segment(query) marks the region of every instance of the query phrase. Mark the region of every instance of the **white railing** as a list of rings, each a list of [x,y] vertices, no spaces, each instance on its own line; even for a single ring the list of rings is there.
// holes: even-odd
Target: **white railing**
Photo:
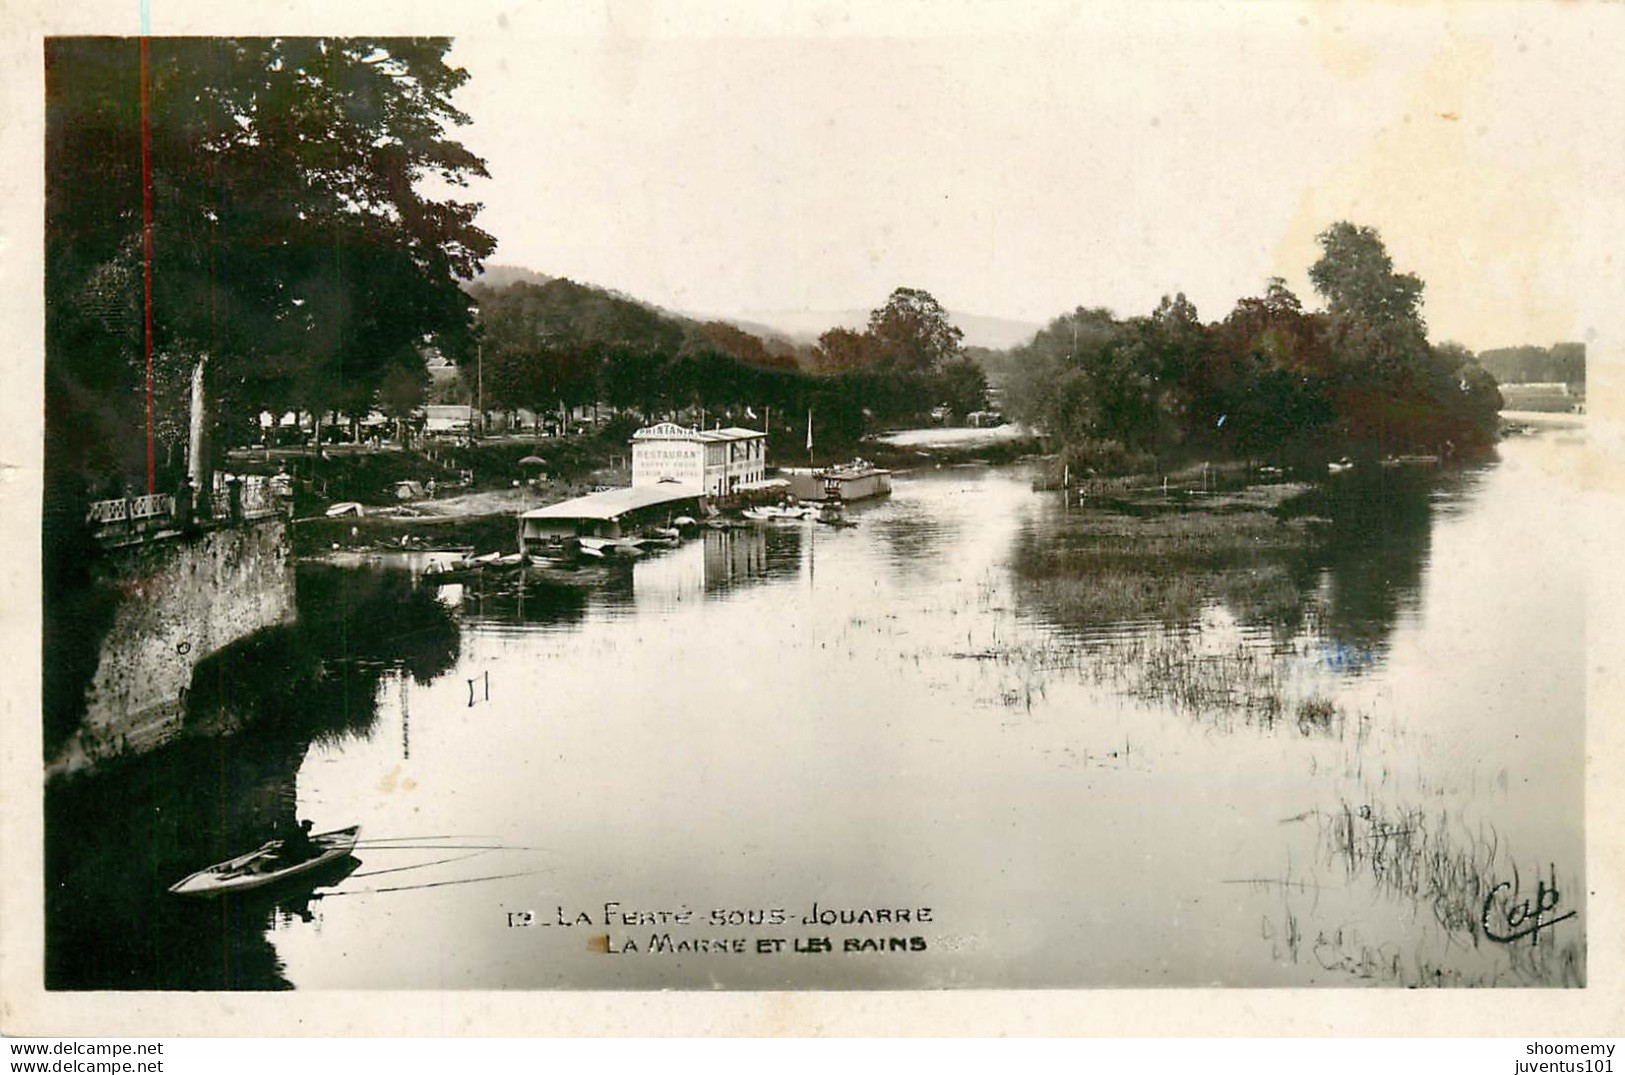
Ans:
[[[121,498],[91,502],[86,520],[93,524],[103,524],[126,521],[129,517],[130,501]]]
[[[137,522],[157,518],[171,518],[174,513],[174,497],[170,494],[152,494],[133,498],[110,499],[92,502],[87,513],[87,522],[101,525],[120,522]]]
[[[130,518],[135,521],[160,517],[171,518],[174,514],[174,496],[170,494],[152,494],[135,498],[130,501]]]
[[[176,510],[176,497],[172,494],[152,494],[135,497],[108,499],[90,502],[85,520],[93,531],[106,539],[129,537],[159,529],[167,524],[182,525]],[[287,511],[291,500],[291,488],[285,480],[279,487],[277,479],[248,475],[237,487],[235,494],[227,489],[198,496],[199,515],[206,512],[216,525],[271,517]]]

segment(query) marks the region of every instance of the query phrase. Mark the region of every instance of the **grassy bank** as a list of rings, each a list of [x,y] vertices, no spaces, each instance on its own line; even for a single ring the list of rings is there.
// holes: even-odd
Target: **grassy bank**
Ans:
[[[395,505],[397,483],[411,481],[427,487],[431,480],[442,493],[487,492],[514,488],[516,484],[542,478],[542,493],[566,495],[570,489],[589,490],[595,484],[624,484],[631,450],[623,443],[586,435],[560,438],[495,438],[469,443],[425,441],[409,450],[393,446],[374,448],[358,445],[329,446],[323,449],[238,451],[231,454],[227,467],[241,474],[274,474],[283,469],[295,480],[296,510],[300,516],[319,514],[333,503],[353,501],[372,506]]]
[[[483,553],[495,550],[515,551],[517,521],[512,513],[497,514],[403,517],[377,515],[330,518],[319,516],[296,521],[292,529],[294,554],[301,557],[311,557],[335,550],[390,548],[408,551],[442,548],[464,548]]]
[[[1015,550],[1017,576],[1030,585],[1033,600],[1058,622],[1083,628],[1128,622],[1159,622],[1170,625],[1193,621],[1207,601],[1219,599],[1244,621],[1295,624],[1300,608],[1299,586],[1282,554],[1308,548],[1314,542],[1320,519],[1294,512],[1293,504],[1308,494],[1310,487],[1292,482],[1205,493],[1193,488],[1128,479],[1108,479],[1087,486],[1062,540],[1023,538]]]

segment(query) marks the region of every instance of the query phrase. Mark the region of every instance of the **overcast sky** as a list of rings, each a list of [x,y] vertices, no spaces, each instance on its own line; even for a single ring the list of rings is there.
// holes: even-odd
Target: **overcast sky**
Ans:
[[[495,260],[605,285],[682,310],[736,314],[767,310],[873,308],[897,285],[926,288],[951,309],[1041,322],[1079,305],[1107,305],[1121,315],[1148,312],[1163,293],[1182,290],[1212,319],[1280,274],[1313,305],[1306,274],[1319,230],[1340,218],[1377,227],[1400,269],[1423,277],[1431,335],[1480,347],[1584,338],[1594,329],[1590,290],[1606,275],[1620,227],[1615,195],[1621,138],[1617,50],[1619,13],[1568,7],[1187,6],[1036,8],[1017,18],[985,8],[900,5],[667,21],[647,5],[595,6],[566,21],[518,11],[473,20],[452,54],[474,76],[458,100],[474,120],[463,139],[489,162],[492,178],[474,188],[500,246]]]
[[[457,100],[474,121],[458,135],[488,161],[492,178],[473,187],[501,262],[612,287],[670,307],[703,313],[874,308],[897,286],[925,287],[952,310],[1041,322],[1080,305],[1106,305],[1122,316],[1150,311],[1162,294],[1183,290],[1211,320],[1280,274],[1313,306],[1307,275],[1318,231],[1341,218],[1378,228],[1399,268],[1422,276],[1431,335],[1480,347],[1594,337],[1620,306],[1621,179],[1625,107],[1625,7],[1569,4],[1335,4],[843,3],[512,3],[387,0],[208,5],[152,0],[152,33],[450,33],[472,78]],[[135,33],[140,5],[90,1],[40,7],[52,32]]]

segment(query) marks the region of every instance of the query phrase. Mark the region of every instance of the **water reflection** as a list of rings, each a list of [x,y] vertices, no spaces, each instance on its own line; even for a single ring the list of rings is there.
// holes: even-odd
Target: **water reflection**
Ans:
[[[881,517],[875,521],[874,528],[887,552],[887,566],[895,571],[913,574],[928,574],[935,566],[935,560],[943,548],[951,547],[965,531],[965,522],[955,509],[961,507],[958,491],[945,491],[943,495],[924,503],[905,497],[895,498]]]
[[[753,585],[795,572],[808,536],[807,524],[798,523],[791,525],[755,525],[742,528],[705,531],[699,539],[673,549],[662,550],[635,563],[631,575],[631,609],[640,612],[669,612],[684,602],[730,595]]]
[[[428,682],[450,670],[458,659],[459,627],[431,591],[415,586],[395,572],[348,571],[316,565],[302,565],[297,579],[298,630],[328,665],[341,663],[375,679],[382,668],[402,667],[418,682]],[[352,693],[362,693],[367,683],[358,680]]]
[[[1434,494],[1449,479],[1433,468],[1375,468],[1328,483],[1296,505],[1299,510],[1326,518],[1330,523],[1302,560],[1317,575],[1314,589],[1304,594],[1305,604],[1312,608],[1317,629],[1324,642],[1354,656],[1380,654],[1397,624],[1418,611],[1420,588],[1431,547],[1432,525],[1439,501]]]
[[[1465,483],[1423,468],[1371,468],[1369,473],[1341,475],[1322,485],[1246,502],[1222,494],[1212,505],[1166,498],[1153,492],[1137,500],[1096,506],[1036,505],[1019,531],[1012,561],[1024,607],[1056,628],[1086,636],[1108,636],[1150,625],[1195,627],[1208,607],[1219,605],[1245,628],[1265,631],[1286,642],[1309,628],[1322,646],[1354,672],[1376,660],[1398,622],[1416,612],[1437,504],[1454,502],[1439,495],[1441,486],[1453,486],[1457,498]]]
[[[272,989],[288,987],[265,933],[275,912],[314,915],[308,902],[291,904],[275,892],[257,898],[194,902],[168,896],[167,887],[192,871],[256,847],[295,818],[298,773],[312,744],[372,735],[386,676],[430,683],[457,664],[460,632],[448,609],[403,573],[306,566],[299,569],[296,623],[257,633],[201,661],[187,696],[186,723],[195,735],[96,774],[53,784],[46,797],[47,983],[50,988]],[[356,863],[349,859],[306,879],[310,885],[337,884]]]
[[[289,989],[274,950],[264,935],[275,905],[253,900],[189,901],[168,895],[167,887],[197,869],[259,845],[295,806],[295,775],[306,751],[303,744],[250,735],[181,741],[113,771],[51,787],[46,800],[46,985],[54,989]]]
[[[599,569],[570,575],[533,573],[522,579],[480,580],[464,585],[441,587],[441,599],[454,607],[466,622],[489,625],[528,626],[578,625],[585,619],[590,597],[594,592],[613,593],[629,589],[628,571]]]

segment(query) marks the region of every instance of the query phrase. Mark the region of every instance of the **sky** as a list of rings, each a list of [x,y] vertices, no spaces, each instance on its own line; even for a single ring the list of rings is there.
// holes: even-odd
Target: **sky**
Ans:
[[[896,286],[924,288],[955,312],[1043,323],[1078,306],[1106,306],[1122,317],[1151,311],[1162,295],[1182,291],[1212,320],[1281,275],[1309,306],[1318,305],[1307,278],[1320,230],[1341,219],[1377,228],[1399,269],[1422,277],[1431,336],[1479,349],[1532,342],[1618,340],[1625,283],[1615,246],[1625,224],[1625,66],[1614,61],[1625,33],[1625,6],[1569,3],[1319,2],[1091,3],[880,0],[519,2],[416,0],[276,0],[262,4],[19,0],[48,33],[138,33],[144,8],[153,33],[442,33],[457,39],[451,57],[472,75],[455,100],[472,121],[453,133],[488,162],[490,176],[468,189],[499,246],[493,261],[609,287],[687,313],[736,316],[877,308]],[[14,71],[33,72],[26,35],[0,38]],[[15,106],[33,110],[38,90],[15,77],[5,86]],[[27,170],[0,185],[29,197]]]
[[[1399,270],[1422,276],[1431,337],[1484,347],[1594,339],[1619,277],[1612,247],[1624,220],[1616,192],[1625,84],[1612,63],[1622,13],[1593,7],[1291,4],[1023,7],[1019,16],[983,5],[813,5],[794,11],[699,6],[711,16],[677,19],[669,6],[638,4],[496,10],[470,20],[451,57],[472,74],[457,103],[474,119],[460,134],[492,172],[472,190],[499,245],[495,261],[607,286],[682,311],[730,315],[876,308],[896,286],[925,288],[952,310],[1042,323],[1077,306],[1106,306],[1123,316],[1151,311],[1162,294],[1184,291],[1211,320],[1278,274],[1310,305],[1318,304],[1307,279],[1318,231],[1341,219],[1378,228]]]

